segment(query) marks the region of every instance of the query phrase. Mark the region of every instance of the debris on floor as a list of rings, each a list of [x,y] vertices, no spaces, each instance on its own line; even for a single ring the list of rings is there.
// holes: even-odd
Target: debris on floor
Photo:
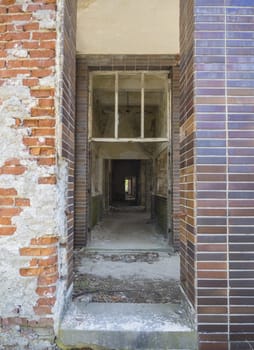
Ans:
[[[178,268],[179,262],[177,254],[171,254],[164,252],[141,252],[119,253],[92,252],[83,250],[75,253],[74,298],[80,298],[89,302],[131,303],[180,303],[180,297],[178,273]]]

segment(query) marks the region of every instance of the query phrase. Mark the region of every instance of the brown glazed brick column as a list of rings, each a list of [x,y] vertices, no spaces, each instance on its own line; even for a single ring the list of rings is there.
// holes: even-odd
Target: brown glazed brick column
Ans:
[[[253,140],[254,120],[253,116],[254,108],[253,88],[254,84],[253,46],[253,30],[254,0],[191,0],[181,2],[181,179],[181,204],[187,215],[181,221],[181,254],[182,284],[186,293],[197,312],[199,339],[199,350],[243,350],[252,349],[254,345],[254,303],[253,292],[254,288],[253,217],[254,145]]]
[[[196,42],[194,64],[194,89],[195,93],[194,102],[196,131],[195,138],[196,222],[196,281],[197,285],[196,300],[200,349],[229,349],[229,306],[228,299],[229,295],[228,264],[228,236],[227,217],[228,213],[227,204],[228,199],[227,184],[227,128],[226,83],[225,10],[224,1],[198,1],[194,10],[195,16],[195,36]]]
[[[179,240],[179,215],[180,199],[179,170],[180,162],[179,127],[179,75],[179,66],[174,66],[176,67],[172,67],[171,85],[172,91],[172,109],[171,132],[171,170],[172,192],[172,212],[169,213],[169,220],[172,220],[173,244],[178,251],[180,245]]]
[[[226,0],[226,17],[227,34],[226,39],[226,61],[227,65],[226,78],[227,101],[228,163],[228,209],[229,277],[229,315],[230,327],[229,325],[231,350],[254,349],[254,34],[254,1],[248,0],[243,1],[235,0]]]
[[[75,99],[76,85],[76,23],[77,5],[76,1],[69,0],[65,0],[64,6],[63,27],[62,54],[62,63],[63,67],[62,72],[62,80],[61,84],[62,90],[62,101],[61,105],[62,125],[62,157],[68,164],[68,181],[66,214],[67,228],[67,248],[68,270],[68,286],[71,285],[73,274],[73,252],[74,230],[74,185],[75,137],[75,107],[76,103]]]
[[[195,259],[194,250],[196,239],[194,219],[194,209],[195,205],[194,196],[194,166],[193,162],[194,142],[194,116],[193,107],[194,103],[193,98],[194,93],[193,89],[194,51],[194,27],[193,6],[193,1],[182,1],[180,4],[180,27],[181,31],[180,42],[180,128],[180,211],[185,215],[181,217],[180,224],[181,281],[183,289],[193,306],[195,305],[195,282],[194,267]]]

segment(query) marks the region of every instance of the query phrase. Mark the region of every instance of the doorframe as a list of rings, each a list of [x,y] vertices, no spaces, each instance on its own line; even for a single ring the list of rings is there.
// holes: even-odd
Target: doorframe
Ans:
[[[76,92],[77,100],[77,106],[75,154],[76,158],[75,173],[75,193],[74,197],[75,207],[75,227],[74,240],[75,246],[85,246],[89,235],[89,217],[88,213],[89,209],[89,201],[90,195],[89,190],[90,166],[88,137],[89,97],[89,91],[90,87],[89,74],[94,71],[113,71],[117,70],[122,71],[159,71],[161,70],[169,72],[169,79],[172,79],[171,72],[175,69],[179,69],[179,55],[77,55],[77,88]],[[174,96],[179,95],[173,91],[170,103],[171,107],[171,124],[170,128],[171,138],[171,142],[173,133],[177,134],[176,125],[175,120],[179,118],[179,112],[174,104]],[[179,146],[171,149],[171,153],[177,152],[177,156],[173,160],[173,166],[178,168],[173,174],[172,182],[179,183],[179,179],[175,179],[175,174],[179,174]],[[179,220],[176,215],[179,210],[179,204],[177,203],[172,206],[173,230],[180,226],[177,223]],[[173,244],[176,245],[179,240],[179,233],[174,230]],[[174,197],[177,186],[172,185],[172,197]],[[172,83],[172,90],[176,84]]]

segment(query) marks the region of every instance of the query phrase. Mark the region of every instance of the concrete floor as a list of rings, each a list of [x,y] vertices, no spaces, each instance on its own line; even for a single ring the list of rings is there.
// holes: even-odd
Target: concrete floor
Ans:
[[[92,239],[88,247],[74,252],[75,262],[74,297],[81,296],[88,296],[91,301],[96,302],[121,302],[144,303],[155,303],[180,302],[180,292],[179,288],[180,270],[179,255],[174,252],[162,235],[158,234],[154,226],[149,219],[149,215],[138,208],[127,208],[114,212],[109,215],[98,225],[92,230]]]
[[[179,277],[179,257],[167,243],[165,239],[157,233],[148,216],[143,210],[131,210],[115,211],[105,218],[101,224],[96,226],[92,233],[92,239],[88,248],[79,249],[74,252],[75,269],[74,288],[74,299],[66,313],[60,327],[57,342],[61,349],[76,349],[78,344],[79,348],[117,350],[166,350],[170,349],[193,350],[197,348],[196,333],[192,325],[181,296]]]
[[[141,250],[155,250],[168,249],[169,247],[166,239],[156,231],[155,227],[151,222],[149,214],[143,211],[138,207],[128,207],[126,208],[118,209],[109,213],[103,220],[102,222],[94,227],[91,234],[91,241],[88,246],[88,248],[97,249],[113,249],[120,250],[118,249]]]

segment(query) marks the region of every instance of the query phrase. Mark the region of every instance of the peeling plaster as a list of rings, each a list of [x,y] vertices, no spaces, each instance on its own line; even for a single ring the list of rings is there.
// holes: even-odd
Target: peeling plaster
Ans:
[[[97,0],[79,0],[78,3],[78,9],[85,9],[87,8]]]

